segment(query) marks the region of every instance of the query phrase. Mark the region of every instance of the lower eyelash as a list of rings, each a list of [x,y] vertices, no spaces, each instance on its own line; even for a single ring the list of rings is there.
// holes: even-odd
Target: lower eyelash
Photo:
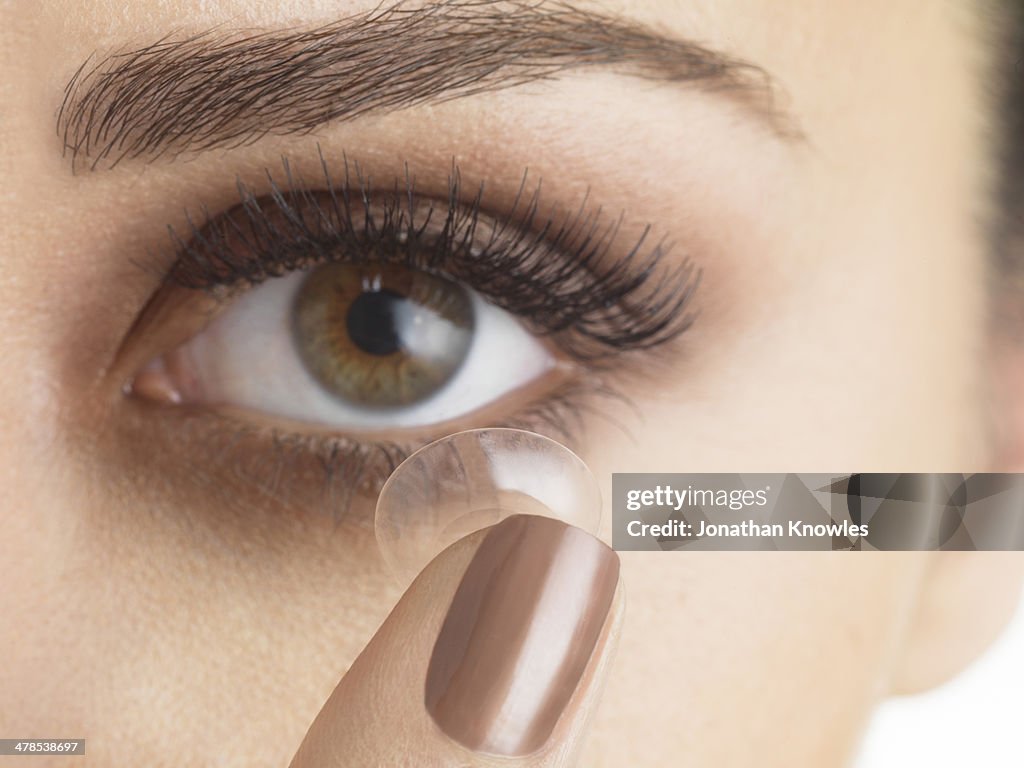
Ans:
[[[336,522],[349,519],[349,510],[356,508],[358,499],[374,500],[388,477],[408,456],[440,435],[428,439],[401,441],[377,440],[325,434],[299,434],[272,427],[263,428],[242,422],[225,413],[218,413],[214,433],[204,430],[204,444],[225,460],[233,477],[260,498],[287,507],[297,499],[315,499],[316,508],[327,511]],[[473,427],[509,427],[538,432],[560,441],[575,450],[582,442],[585,418],[606,415],[596,404],[613,400],[630,404],[622,394],[595,376],[584,381],[568,381],[560,388],[522,410],[510,419],[478,424]],[[250,440],[259,441],[260,449],[250,451],[245,444]]]
[[[673,270],[663,267],[667,246],[659,242],[644,252],[647,231],[622,255],[613,254],[621,220],[607,221],[599,208],[588,211],[584,205],[563,220],[539,218],[539,186],[527,196],[525,174],[511,210],[497,218],[486,217],[481,207],[482,188],[468,205],[463,204],[459,170],[453,166],[445,202],[421,198],[408,175],[383,196],[371,188],[356,164],[353,179],[346,159],[341,184],[334,185],[325,159],[321,156],[322,188],[314,188],[292,173],[286,158],[283,162],[285,182],[282,186],[267,172],[270,194],[260,199],[239,181],[240,204],[198,226],[190,221],[187,239],[171,231],[178,256],[166,279],[185,288],[215,291],[248,286],[326,261],[366,261],[398,263],[466,284],[498,306],[523,319],[537,334],[548,335],[574,359],[595,363],[606,361],[617,352],[660,346],[685,332],[695,319],[690,309],[701,275],[687,259]]]

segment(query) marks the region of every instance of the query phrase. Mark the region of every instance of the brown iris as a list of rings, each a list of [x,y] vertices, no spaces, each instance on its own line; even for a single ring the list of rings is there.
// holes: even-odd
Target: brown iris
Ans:
[[[406,406],[431,396],[451,379],[466,357],[473,336],[474,314],[471,298],[459,284],[421,271],[397,265],[376,265],[333,263],[314,268],[300,287],[293,306],[293,332],[300,357],[314,377],[332,394],[353,403],[373,407]]]

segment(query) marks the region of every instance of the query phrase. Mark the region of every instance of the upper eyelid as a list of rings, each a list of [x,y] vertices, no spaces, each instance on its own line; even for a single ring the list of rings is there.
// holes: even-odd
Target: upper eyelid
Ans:
[[[655,243],[644,250],[646,229],[630,248],[609,256],[621,219],[603,223],[601,208],[586,208],[586,202],[560,222],[538,215],[539,185],[529,194],[525,172],[510,209],[493,218],[481,212],[482,188],[465,205],[458,168],[453,164],[446,196],[420,197],[409,172],[386,189],[392,207],[379,214],[375,194],[357,166],[345,160],[340,184],[331,176],[328,161],[321,155],[322,187],[314,187],[293,173],[287,159],[283,159],[284,183],[279,184],[268,169],[269,194],[260,198],[239,181],[240,204],[198,226],[190,220],[191,237],[180,237],[171,229],[178,253],[165,281],[195,289],[254,282],[309,266],[344,250],[351,259],[370,243],[402,247],[401,262],[468,282],[504,308],[527,318],[538,328],[561,334],[563,348],[574,338],[571,353],[578,359],[595,362],[618,350],[656,347],[682,334],[695,320],[691,308],[701,274],[688,258],[671,269],[663,268],[664,243]],[[227,240],[243,215],[255,236],[242,255],[234,252]],[[451,264],[481,221],[487,221],[493,238],[479,251],[465,253]],[[437,226],[428,235],[426,250],[416,230],[435,212],[452,229],[438,242]],[[503,270],[502,290],[485,284],[494,282],[495,269]],[[362,213],[362,225],[353,221],[353,209]],[[308,250],[326,248],[331,252],[310,255]],[[428,213],[415,216],[426,200]]]
[[[777,135],[790,138],[800,135],[792,116],[780,112],[774,96],[779,87],[762,68],[692,42],[671,38],[630,21],[573,6],[567,2],[475,2],[471,0],[449,0],[412,9],[397,3],[316,28],[227,36],[211,31],[180,40],[166,39],[136,50],[111,54],[83,64],[68,83],[57,119],[57,132],[74,168],[80,158],[88,169],[116,165],[124,159],[170,157],[186,152],[249,143],[269,134],[308,133],[324,123],[521,85],[580,68],[607,68],[663,82],[690,84],[739,102]]]

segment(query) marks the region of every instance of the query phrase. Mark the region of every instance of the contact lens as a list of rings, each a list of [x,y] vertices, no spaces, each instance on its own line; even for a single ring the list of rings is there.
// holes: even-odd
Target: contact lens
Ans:
[[[456,540],[517,513],[553,517],[592,533],[597,531],[601,509],[600,493],[595,478],[581,459],[560,443],[530,431],[502,428],[486,428],[455,433],[425,446],[406,459],[387,480],[378,498],[375,517],[376,538],[384,561],[403,586],[407,586],[431,559]]]

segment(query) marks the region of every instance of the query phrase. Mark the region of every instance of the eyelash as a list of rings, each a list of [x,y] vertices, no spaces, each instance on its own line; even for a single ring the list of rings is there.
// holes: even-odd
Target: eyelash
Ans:
[[[254,491],[265,499],[287,506],[292,501],[295,490],[309,478],[316,483],[309,488],[317,491],[317,507],[328,510],[336,520],[343,519],[358,497],[375,498],[384,482],[403,460],[429,441],[409,442],[358,439],[346,436],[301,435],[273,428],[266,430],[228,416],[222,416],[222,424],[196,423],[195,441],[210,449],[210,456],[235,456],[230,468],[235,480],[241,483],[248,498]],[[592,404],[595,399],[611,399],[632,405],[618,390],[598,381],[582,381],[567,384],[508,420],[490,425],[546,432],[570,444],[577,439],[585,417],[608,418]],[[202,458],[196,470],[205,476],[208,466]]]
[[[688,329],[695,319],[690,309],[701,276],[688,259],[672,269],[662,267],[667,248],[663,242],[642,251],[649,236],[646,229],[623,255],[612,254],[622,218],[605,224],[601,210],[581,208],[560,220],[539,217],[539,182],[528,196],[526,173],[510,208],[497,218],[486,215],[482,207],[482,186],[466,205],[458,168],[453,164],[444,200],[419,195],[407,171],[384,195],[374,190],[357,165],[344,160],[341,182],[336,185],[321,154],[321,180],[313,187],[292,171],[287,159],[282,160],[283,184],[266,171],[269,193],[260,197],[239,181],[239,203],[215,217],[204,208],[202,225],[189,220],[185,237],[170,229],[176,255],[164,281],[171,286],[208,292],[220,301],[269,279],[332,261],[397,263],[465,284],[527,324],[536,334],[548,336],[570,358],[596,372],[625,352],[654,348],[673,340]],[[263,493],[279,497],[278,478],[308,476],[309,463],[326,479],[324,491],[334,509],[345,509],[358,492],[374,493],[394,468],[420,444],[364,439],[338,435],[302,435],[275,428],[261,429],[221,414],[237,431],[227,442],[234,447],[257,435],[274,446],[273,469],[270,473],[257,452],[252,472],[238,465],[235,472],[254,481]],[[553,432],[574,442],[595,398],[627,400],[599,376],[576,377],[501,425]]]
[[[527,199],[525,174],[510,209],[501,216],[484,221],[482,186],[469,204],[464,204],[459,169],[453,165],[444,202],[420,198],[408,173],[385,196],[375,192],[358,167],[344,161],[342,183],[335,186],[325,160],[321,157],[323,189],[314,188],[292,173],[287,160],[283,161],[285,185],[279,184],[268,170],[269,194],[260,198],[239,181],[240,202],[227,212],[198,225],[191,222],[185,239],[171,231],[178,255],[167,279],[181,287],[211,291],[257,285],[267,279],[330,261],[396,263],[468,285],[497,306],[527,322],[535,333],[549,335],[571,358],[597,366],[621,351],[648,349],[669,342],[689,328],[695,318],[689,310],[701,276],[688,259],[670,271],[661,268],[668,247],[662,242],[641,253],[649,235],[646,229],[623,257],[609,259],[622,218],[605,224],[600,208],[589,212],[584,206],[562,220],[538,220],[539,182]],[[478,235],[486,226],[491,232],[478,244]],[[231,247],[236,238],[245,248]]]

